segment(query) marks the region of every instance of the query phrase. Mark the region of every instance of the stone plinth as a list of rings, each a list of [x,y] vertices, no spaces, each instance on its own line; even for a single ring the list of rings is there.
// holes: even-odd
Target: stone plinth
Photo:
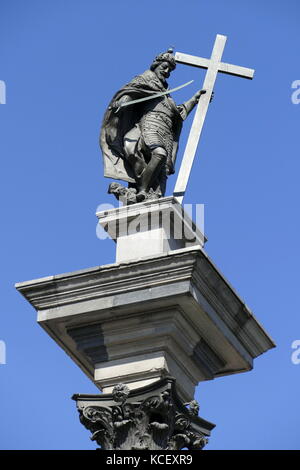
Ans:
[[[179,395],[183,401],[193,400],[195,386],[201,381],[250,370],[254,364],[252,360],[275,345],[244,303],[200,247],[193,247],[168,252],[136,260],[117,263],[17,284],[17,288],[38,312],[38,322],[102,391],[110,393],[115,385],[120,382],[126,383],[131,390],[150,384],[170,374],[176,378]]]
[[[116,243],[116,261],[119,262],[157,255],[184,248],[194,246],[203,247],[206,240],[203,233],[199,229],[193,222],[188,214],[173,196],[159,199],[100,212],[96,214],[102,227],[108,232],[110,236]]]

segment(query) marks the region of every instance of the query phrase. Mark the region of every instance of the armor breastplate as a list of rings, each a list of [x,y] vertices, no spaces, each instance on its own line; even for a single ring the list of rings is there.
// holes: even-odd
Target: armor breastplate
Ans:
[[[163,97],[151,100],[145,103],[145,107],[144,110],[145,114],[149,112],[154,112],[163,113],[172,119],[174,115],[175,111],[176,108],[174,106],[172,102],[170,102],[171,99],[166,96]]]

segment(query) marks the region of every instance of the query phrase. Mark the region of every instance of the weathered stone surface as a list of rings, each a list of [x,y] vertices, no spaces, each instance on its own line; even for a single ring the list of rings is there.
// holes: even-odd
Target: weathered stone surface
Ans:
[[[184,448],[191,450],[201,449],[207,444],[207,438],[215,425],[198,417],[199,405],[194,399],[191,403],[183,404],[176,393],[175,380],[171,378],[166,378],[160,381],[142,388],[130,391],[126,385],[120,384],[116,385],[111,394],[99,395],[74,395],[73,398],[77,403],[81,423],[92,432],[91,439],[97,442],[103,450],[180,450]]]
[[[185,402],[193,399],[195,387],[199,381],[209,380],[217,377],[250,370],[253,365],[253,359],[275,345],[247,307],[213,264],[201,248],[186,248],[130,262],[118,263],[18,284],[17,288],[38,311],[38,322],[94,382],[101,389],[108,392],[119,382],[126,382],[131,389],[156,381],[167,375],[172,375],[177,379],[178,393]]]
[[[110,236],[116,243],[116,262],[120,262],[153,256],[188,247],[195,246],[203,247],[206,240],[205,236],[201,231],[193,222],[189,215],[178,202],[175,197],[166,197],[154,201],[150,201],[100,212],[96,214],[102,227],[108,232]]]

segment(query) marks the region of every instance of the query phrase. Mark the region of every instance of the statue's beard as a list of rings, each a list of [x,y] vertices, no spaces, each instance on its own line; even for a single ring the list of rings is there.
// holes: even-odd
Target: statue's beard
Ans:
[[[156,74],[156,75],[159,80],[165,87],[167,86],[166,77],[162,74]]]

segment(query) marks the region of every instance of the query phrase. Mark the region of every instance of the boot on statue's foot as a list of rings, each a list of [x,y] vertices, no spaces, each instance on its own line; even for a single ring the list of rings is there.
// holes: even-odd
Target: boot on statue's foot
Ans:
[[[145,190],[141,190],[136,196],[136,198],[137,202],[141,202],[147,198],[147,192]]]

